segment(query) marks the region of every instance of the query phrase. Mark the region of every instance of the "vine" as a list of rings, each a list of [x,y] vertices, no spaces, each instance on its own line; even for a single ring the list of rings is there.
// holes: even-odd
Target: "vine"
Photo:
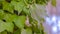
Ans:
[[[40,16],[37,15],[37,16],[33,16],[36,15],[36,13],[34,13],[34,10],[36,10],[36,5],[40,5],[41,6],[41,8],[45,6],[49,0],[0,0],[0,34],[45,34],[43,28],[42,22],[44,22],[44,18],[40,18]],[[40,26],[38,26],[38,20],[37,19],[40,19],[41,23],[40,23]],[[41,9],[44,10],[43,12],[41,11],[43,13],[45,11],[45,9]],[[34,18],[37,17],[37,19]],[[32,14],[33,12],[34,14]],[[28,26],[30,24],[30,26]],[[43,6],[44,5],[44,6]],[[32,7],[32,8],[31,8]],[[38,17],[39,17],[39,18]],[[28,19],[27,18],[28,18]],[[27,22],[26,22],[27,21]]]

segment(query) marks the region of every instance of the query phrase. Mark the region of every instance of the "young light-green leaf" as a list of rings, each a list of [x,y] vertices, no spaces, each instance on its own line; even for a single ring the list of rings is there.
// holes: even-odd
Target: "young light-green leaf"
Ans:
[[[2,10],[0,10],[0,19],[3,19],[4,17],[4,11]]]
[[[6,29],[8,32],[13,32],[14,26],[14,24],[10,22],[6,22],[8,23],[5,23]]]
[[[23,27],[24,29],[24,25],[26,18],[25,16],[16,16],[14,20],[14,22],[17,27],[22,29]]]
[[[0,32],[4,31],[5,29],[5,24],[1,19],[0,21]]]

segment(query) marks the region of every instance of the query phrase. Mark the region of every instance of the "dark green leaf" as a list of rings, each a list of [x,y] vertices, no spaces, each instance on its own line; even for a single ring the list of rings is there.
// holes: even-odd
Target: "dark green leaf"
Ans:
[[[15,31],[14,34],[20,34],[20,29],[19,29]]]
[[[0,33],[2,34],[7,34],[7,31],[3,31],[3,32]]]

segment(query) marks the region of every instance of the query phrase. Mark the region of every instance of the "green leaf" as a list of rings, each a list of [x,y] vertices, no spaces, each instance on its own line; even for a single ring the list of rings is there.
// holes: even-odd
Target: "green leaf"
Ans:
[[[21,2],[11,1],[11,4],[14,5],[14,9],[18,11],[18,14],[21,12],[24,6],[24,2],[20,1]]]
[[[21,30],[21,34],[32,34],[32,30],[29,28],[25,29],[23,29]]]
[[[26,34],[26,30],[25,29],[21,29],[21,34]]]
[[[28,16],[30,14],[30,10],[28,8],[24,7],[23,10]]]
[[[14,22],[17,27],[22,29],[23,27],[24,29],[24,25],[26,18],[25,16],[16,16],[14,20]]]
[[[0,19],[3,19],[4,17],[4,11],[2,10],[0,10]]]
[[[10,32],[13,32],[14,26],[14,24],[10,22],[8,22],[4,25],[6,26],[6,30]]]
[[[42,5],[46,4],[49,0],[35,0],[37,4],[41,4]]]
[[[5,12],[5,15],[3,19],[7,21],[5,22],[11,22],[15,19],[13,18],[16,17],[16,15],[13,15],[8,13],[6,14]]]
[[[20,29],[19,29],[15,31],[14,34],[20,34]]]
[[[6,10],[12,13],[13,13],[13,10],[14,8],[11,4],[4,1],[3,4],[3,10]]]
[[[26,29],[26,34],[32,34],[32,30],[29,28]]]
[[[35,27],[33,24],[32,29],[35,33],[40,33],[40,30],[37,25]]]
[[[13,21],[12,16],[11,14],[6,14],[5,12],[5,15],[3,19],[9,22]]]
[[[5,24],[1,19],[0,21],[0,32],[4,31],[5,29]]]
[[[3,32],[0,33],[2,34],[7,34],[7,31],[3,31]]]
[[[12,15],[7,13],[7,15],[5,12],[5,15],[3,19],[7,21],[8,22],[13,22],[14,18],[16,15]]]
[[[56,6],[56,0],[52,0],[52,2],[51,2],[53,6]]]

